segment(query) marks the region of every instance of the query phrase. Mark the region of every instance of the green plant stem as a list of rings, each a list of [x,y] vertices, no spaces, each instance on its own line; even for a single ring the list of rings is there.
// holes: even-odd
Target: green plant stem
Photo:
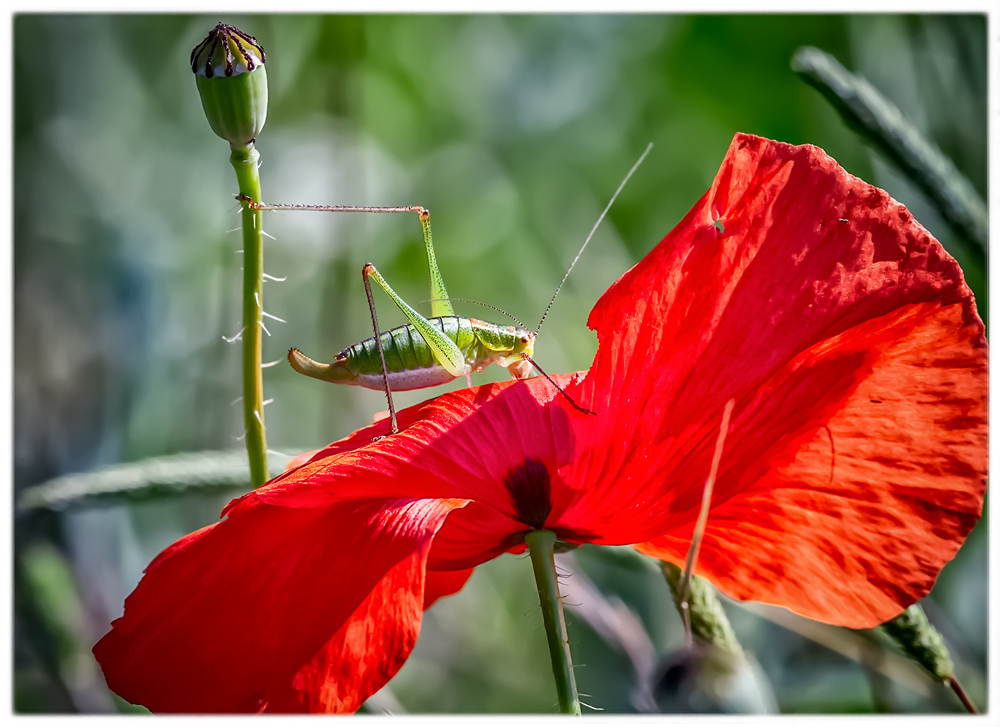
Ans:
[[[558,697],[560,713],[581,715],[581,708],[574,675],[565,618],[556,575],[553,549],[557,537],[552,531],[538,530],[526,534],[525,538],[529,551],[538,590]]]
[[[268,481],[267,450],[264,423],[262,369],[263,271],[263,245],[262,212],[244,205],[242,212],[244,281],[243,288],[243,303],[242,360],[244,414],[246,431],[245,440],[249,461],[252,487],[256,488]],[[252,143],[243,148],[233,148],[231,161],[237,176],[240,193],[259,203],[262,199],[258,171],[259,154]]]

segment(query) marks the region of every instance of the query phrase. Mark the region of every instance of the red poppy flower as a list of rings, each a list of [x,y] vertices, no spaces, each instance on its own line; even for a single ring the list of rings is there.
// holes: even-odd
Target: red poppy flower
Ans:
[[[986,344],[982,325],[958,265],[900,204],[847,173],[822,151],[738,135],[711,189],[668,237],[603,296],[589,318],[599,335],[599,350],[589,374],[556,377],[574,399],[598,413],[588,417],[571,408],[545,380],[514,381],[456,391],[399,413],[400,434],[372,443],[386,422],[358,432],[225,508],[225,519],[177,542],[156,559],[95,651],[112,690],[155,711],[352,711],[397,671],[416,641],[423,606],[461,587],[473,566],[522,545],[526,531],[545,528],[572,543],[633,544],[644,553],[681,564],[688,547],[724,404],[736,399],[697,570],[732,597],[769,602],[830,623],[871,628],[925,595],[979,517],[986,483]]]

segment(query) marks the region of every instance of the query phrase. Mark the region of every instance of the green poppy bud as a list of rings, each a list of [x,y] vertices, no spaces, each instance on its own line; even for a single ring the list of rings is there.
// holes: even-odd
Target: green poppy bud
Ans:
[[[244,148],[252,143],[264,126],[267,109],[267,86],[264,49],[254,38],[234,27],[220,23],[209,34],[191,53],[191,63],[205,112],[212,129],[220,137],[228,141],[233,149]]]

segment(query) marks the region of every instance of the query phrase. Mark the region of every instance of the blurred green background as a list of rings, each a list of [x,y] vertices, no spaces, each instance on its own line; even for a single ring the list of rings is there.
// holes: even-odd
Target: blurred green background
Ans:
[[[220,19],[255,35],[267,51],[270,103],[266,127],[258,139],[264,199],[274,203],[422,205],[431,209],[438,260],[451,295],[497,305],[533,327],[601,209],[648,141],[656,146],[617,202],[562,292],[538,341],[536,358],[550,373],[585,369],[597,348],[585,318],[599,295],[671,229],[709,186],[735,132],[821,146],[853,174],[890,191],[958,258],[985,314],[984,253],[947,224],[917,188],[851,131],[825,100],[790,70],[790,57],[800,45],[818,46],[873,83],[986,194],[986,24],[984,16],[392,16],[19,15],[14,18],[14,494],[58,475],[177,452],[240,447],[239,348],[222,340],[240,330],[240,267],[236,185],[226,146],[207,126],[188,64],[189,52]],[[131,709],[108,692],[90,652],[153,556],[175,538],[215,520],[234,491],[74,509],[18,513],[15,523],[14,707],[19,712],[106,712]],[[520,558],[505,556],[480,568],[464,591],[429,610],[415,654],[369,709],[415,712],[554,712],[555,698],[530,569]],[[290,345],[321,361],[372,333],[359,270],[370,259],[410,303],[427,299],[427,273],[419,226],[411,216],[268,213],[265,271],[287,281],[266,283],[265,309],[288,323],[269,321],[263,359],[281,359]],[[789,712],[960,711],[955,696],[898,666],[844,656],[859,635],[811,624],[785,627],[727,601],[737,634],[765,672],[779,709]],[[369,423],[385,402],[380,392],[322,385],[281,364],[264,371],[268,446],[281,453],[319,447]],[[963,684],[980,707],[986,707],[986,535],[984,518],[923,605],[950,645]],[[584,547],[574,562],[599,587],[611,612],[633,614],[645,658],[662,659],[682,644],[682,628],[661,577],[617,553]],[[570,628],[584,702],[611,712],[637,711],[635,661],[572,610]],[[398,394],[397,406],[408,406],[446,389]],[[379,297],[383,326],[404,319]],[[476,305],[458,305],[467,316],[498,317]],[[495,367],[475,377],[478,384],[507,377]]]

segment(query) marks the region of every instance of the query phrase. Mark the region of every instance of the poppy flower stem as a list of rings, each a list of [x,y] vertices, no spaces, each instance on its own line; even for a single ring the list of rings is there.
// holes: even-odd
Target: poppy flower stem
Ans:
[[[536,530],[526,534],[525,539],[528,546],[539,595],[553,671],[555,677],[560,713],[581,715],[581,708],[575,680],[562,601],[559,591],[554,559],[555,532],[544,530]]]
[[[249,461],[252,487],[257,488],[268,480],[266,440],[264,422],[262,370],[263,294],[263,243],[262,212],[244,203],[242,213],[244,279],[243,293],[242,369],[244,414],[246,433],[245,438]],[[237,176],[240,193],[256,202],[261,202],[261,195],[258,168],[259,155],[252,142],[244,147],[232,147],[231,161]]]

